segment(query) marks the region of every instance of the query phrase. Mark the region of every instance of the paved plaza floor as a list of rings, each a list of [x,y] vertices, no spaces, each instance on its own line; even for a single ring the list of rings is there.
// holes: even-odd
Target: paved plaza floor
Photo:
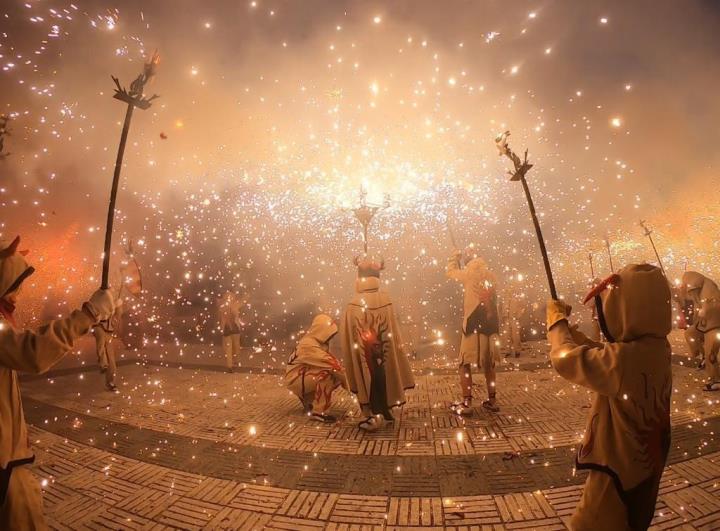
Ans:
[[[531,344],[521,358],[504,363],[498,377],[500,413],[492,414],[478,409],[472,417],[458,418],[447,407],[457,396],[457,380],[451,365],[436,358],[414,361],[417,385],[392,424],[370,435],[357,429],[358,409],[351,395],[341,391],[331,412],[338,417],[338,423],[320,426],[303,415],[298,401],[281,386],[280,365],[249,365],[230,375],[214,365],[151,359],[136,361],[129,355],[120,369],[119,394],[104,391],[102,376],[88,366],[23,381],[24,404],[37,457],[34,471],[43,483],[46,513],[51,527],[58,529],[426,529],[564,529],[581,493],[584,474],[574,471],[574,453],[582,434],[591,394],[560,379],[547,364],[544,343]],[[675,359],[672,404],[673,441],[654,521],[655,528],[720,529],[720,395],[700,391],[703,375],[681,357]],[[477,375],[476,405],[484,398],[484,381]]]

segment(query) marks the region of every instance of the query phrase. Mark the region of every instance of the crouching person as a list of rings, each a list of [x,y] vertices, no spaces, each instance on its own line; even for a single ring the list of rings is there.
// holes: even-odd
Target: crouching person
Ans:
[[[345,371],[342,365],[329,351],[329,342],[338,332],[338,326],[328,315],[320,314],[315,317],[308,332],[302,337],[287,364],[285,379],[285,386],[299,398],[304,409],[311,419],[320,422],[336,422],[335,418],[327,413],[331,405],[331,395],[339,386],[348,389],[348,385]]]
[[[646,530],[653,517],[660,481],[668,454],[670,443],[671,350],[666,336],[671,332],[671,293],[666,279],[658,267],[644,265],[630,265],[603,281],[587,295],[585,301],[594,299],[597,305],[598,321],[608,342],[600,343],[590,340],[567,323],[571,308],[562,301],[550,300],[547,309],[548,336],[551,346],[550,359],[555,370],[564,378],[595,392],[582,444],[577,455],[577,468],[590,470],[582,497],[571,520],[571,529],[578,531],[595,529],[632,530]]]
[[[41,489],[27,466],[35,460],[29,444],[21,400],[17,371],[38,374],[45,372],[63,357],[72,349],[74,340],[85,334],[99,321],[110,317],[114,308],[112,296],[108,290],[98,290],[83,306],[64,319],[52,321],[36,330],[19,330],[16,326],[13,315],[20,293],[22,284],[34,271],[18,251],[19,237],[9,245],[0,242],[0,529],[15,530],[47,529],[43,515]]]

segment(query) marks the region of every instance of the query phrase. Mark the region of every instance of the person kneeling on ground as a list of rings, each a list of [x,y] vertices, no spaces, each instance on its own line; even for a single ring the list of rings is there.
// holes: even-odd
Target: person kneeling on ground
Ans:
[[[582,443],[576,458],[577,468],[590,470],[582,497],[571,519],[571,528],[576,531],[600,529],[627,530],[643,530],[648,528],[653,517],[660,481],[670,448],[670,399],[672,388],[671,350],[667,337],[671,330],[671,294],[667,280],[658,267],[644,264],[628,266],[604,280],[584,300],[596,299],[599,323],[608,342],[594,342],[568,324],[570,307],[562,301],[550,300],[547,306],[547,322],[551,364],[564,379],[596,392]]]
[[[0,530],[48,529],[43,516],[41,489],[27,466],[35,460],[29,444],[27,429],[23,412],[17,371],[35,374],[40,374],[48,370],[72,349],[74,340],[84,335],[97,323],[110,317],[114,309],[113,298],[109,290],[99,290],[79,309],[66,318],[52,321],[36,330],[19,330],[16,326],[13,315],[19,296],[22,283],[35,271],[25,260],[22,253],[18,252],[19,237],[9,245],[0,242]]]
[[[349,390],[345,371],[342,365],[329,351],[329,342],[338,332],[338,327],[331,317],[321,314],[315,317],[308,332],[301,338],[287,364],[285,379],[285,386],[300,399],[304,409],[311,419],[322,422],[336,422],[333,416],[326,414],[331,405],[331,396],[334,390],[341,386]]]

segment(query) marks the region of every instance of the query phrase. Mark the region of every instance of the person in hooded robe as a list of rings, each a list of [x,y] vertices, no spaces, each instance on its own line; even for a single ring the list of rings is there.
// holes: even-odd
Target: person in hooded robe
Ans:
[[[234,361],[239,359],[241,351],[241,338],[240,336],[242,323],[240,318],[241,302],[236,294],[230,291],[226,291],[220,301],[219,308],[219,319],[222,335],[222,343],[226,361],[226,368],[229,373],[233,373]]]
[[[34,271],[18,248],[20,241],[19,236],[12,243],[0,242],[0,529],[6,530],[47,529],[43,514],[41,488],[28,467],[35,459],[29,444],[27,429],[24,417],[19,384],[18,372],[37,374],[46,372],[72,349],[75,340],[89,332],[93,325],[111,316],[114,308],[113,297],[109,290],[97,290],[82,307],[63,319],[54,320],[35,330],[23,330],[17,326],[14,316],[15,309],[20,300],[23,283]]]
[[[286,365],[286,371],[284,379],[286,387],[299,398],[303,408],[311,420],[327,423],[335,422],[336,418],[326,413],[331,408],[331,400],[333,392],[340,387],[349,389],[345,370],[339,360],[331,354],[329,344],[339,331],[337,324],[327,315],[319,314],[313,320],[309,330],[301,338]]]
[[[692,271],[686,271],[682,276],[681,285],[686,298],[692,300],[695,310],[693,324],[686,329],[684,336],[693,353],[704,355],[704,365],[707,376],[707,380],[704,390],[709,391],[720,391],[720,361],[719,357],[720,345],[720,290],[715,282],[700,273]]]
[[[95,325],[92,330],[95,337],[96,347],[96,352],[101,373],[105,375],[105,385],[107,390],[113,392],[117,391],[117,387],[115,381],[117,369],[116,360],[116,340],[119,341],[122,316],[123,304],[122,299],[118,299],[115,306],[112,316],[108,320],[102,321]]]
[[[512,277],[509,283],[502,310],[499,310],[500,314],[504,316],[504,322],[505,336],[510,347],[505,358],[512,356],[519,358],[521,354],[523,346],[523,322],[527,316],[528,300],[527,295],[522,291],[520,283],[522,276],[518,275],[518,277]],[[513,282],[517,279],[517,283]]]
[[[500,357],[499,319],[498,315],[495,277],[489,270],[483,259],[478,256],[473,247],[468,247],[464,254],[465,268],[461,267],[463,252],[455,251],[448,261],[446,272],[448,277],[462,283],[464,291],[464,309],[459,368],[460,383],[463,396],[462,400],[449,405],[452,411],[460,415],[469,415],[473,413],[472,400],[472,366],[481,367],[485,377],[488,397],[482,404],[483,408],[491,412],[498,412],[495,366]]]
[[[570,528],[577,531],[602,529],[625,530],[647,530],[653,517],[661,478],[670,449],[670,401],[672,390],[671,348],[667,338],[672,328],[671,294],[668,282],[660,269],[648,264],[627,266],[603,281],[589,293],[584,302],[594,300],[597,306],[599,322],[607,343],[595,342],[568,324],[571,307],[563,301],[550,300],[547,305],[547,324],[551,364],[562,378],[595,392],[583,439],[576,458],[576,469],[589,471],[582,496],[571,519]]]
[[[341,321],[340,332],[341,344],[350,390],[355,393],[365,418],[359,424],[359,428],[368,431],[375,431],[383,427],[387,421],[394,421],[391,409],[405,404],[405,391],[414,387],[414,379],[392,303],[388,294],[380,290],[380,274],[385,262],[357,257],[354,262],[357,266],[357,278],[355,286],[355,295],[347,306]]]

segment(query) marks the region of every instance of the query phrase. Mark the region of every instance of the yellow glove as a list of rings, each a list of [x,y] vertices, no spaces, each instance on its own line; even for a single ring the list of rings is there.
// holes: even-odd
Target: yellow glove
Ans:
[[[571,306],[563,301],[560,300],[550,299],[547,304],[546,310],[547,328],[548,331],[557,323],[568,318],[571,312]]]

